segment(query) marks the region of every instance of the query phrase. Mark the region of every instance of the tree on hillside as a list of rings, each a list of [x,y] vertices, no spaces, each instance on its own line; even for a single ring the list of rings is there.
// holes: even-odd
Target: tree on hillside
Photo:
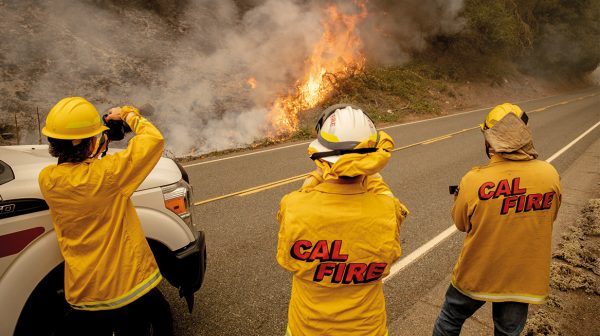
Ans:
[[[441,71],[451,78],[487,77],[496,82],[510,70],[513,63],[517,63],[522,71],[540,75],[560,77],[580,77],[596,69],[600,63],[600,0],[500,0],[496,1],[476,0],[465,0],[462,15],[466,23],[461,31],[453,34],[438,34],[429,39],[430,47],[419,57],[438,64]]]
[[[590,72],[597,68],[600,63],[600,2],[596,0],[538,0],[527,6],[523,6],[521,10],[529,26],[533,29],[534,38],[532,48],[520,61],[523,70],[534,73],[547,75],[577,77]]]

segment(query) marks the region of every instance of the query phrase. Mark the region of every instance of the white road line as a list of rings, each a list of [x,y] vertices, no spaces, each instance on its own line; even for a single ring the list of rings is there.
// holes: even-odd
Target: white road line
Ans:
[[[201,165],[223,161],[231,159],[243,157],[260,154],[273,151],[304,145],[307,145],[314,140],[309,140],[311,141],[307,141],[295,144],[258,151],[255,151],[243,154],[226,157],[213,160],[195,163],[187,165],[183,165],[184,168]],[[442,116],[433,118],[420,120],[388,126],[379,128],[379,130],[382,130],[405,126],[425,122],[456,116],[486,110],[491,108],[481,108],[483,109],[472,110],[449,115]]]
[[[405,257],[393,264],[387,277],[382,280],[384,283],[392,278],[405,268],[426,254],[439,244],[451,236],[458,231],[454,225],[452,225],[429,241],[421,246]],[[600,121],[599,121],[568,144],[555,153],[546,160],[549,164],[574,145],[600,125]]]
[[[312,140],[308,141],[291,145],[285,146],[259,151],[242,154],[213,160],[190,164],[188,165],[183,165],[184,168],[206,164],[227,160],[237,158],[259,154],[267,152],[299,146],[309,144]],[[379,128],[381,130],[389,129],[399,127],[425,122],[457,116],[491,109],[491,107],[484,108],[473,110],[432,118],[420,120],[388,126]]]
[[[309,144],[313,140],[290,145],[279,147],[258,151],[253,151],[248,153],[230,156],[213,160],[206,161],[183,165],[184,169],[185,168],[207,164],[212,163],[243,157],[260,154],[273,151]],[[399,127],[441,119],[458,116],[471,113],[487,110],[491,109],[493,107],[486,107],[484,108],[476,109],[458,113],[432,118],[403,123],[379,128],[381,130],[389,129]],[[515,104],[520,104],[533,101],[546,99],[553,98],[559,95],[547,96],[549,97],[538,98],[515,102]]]
[[[550,162],[551,162],[558,157],[584,137],[594,129],[598,126],[600,125],[600,121],[579,136],[566,146],[554,154],[549,158],[545,161]]]
[[[184,165],[182,166],[185,168],[212,163],[231,159],[260,154],[277,150],[304,145],[309,143],[312,141],[306,141],[308,142],[304,142],[285,146],[268,149],[267,150],[255,151],[243,154],[236,155],[228,157],[221,158],[213,160]]]
[[[458,231],[454,225],[445,230],[429,241],[423,245],[418,248],[410,254],[394,263],[391,268],[388,276],[381,281],[385,282],[394,276],[404,268],[412,263],[432,249],[440,243],[453,234]]]

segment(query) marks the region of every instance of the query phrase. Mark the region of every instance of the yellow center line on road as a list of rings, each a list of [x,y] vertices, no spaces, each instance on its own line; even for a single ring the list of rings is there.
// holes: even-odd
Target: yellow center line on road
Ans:
[[[290,183],[307,177],[309,173],[306,173],[287,178],[277,181],[272,182],[262,185],[253,187],[239,191],[217,197],[194,203],[194,205],[200,205],[220,200],[227,198],[244,194],[251,193],[257,190],[260,191],[268,189],[274,186],[278,186]]]
[[[246,192],[236,195],[239,196],[245,196],[263,191],[274,188],[300,180],[304,180],[308,175],[308,173],[294,179],[281,182],[267,186],[261,187],[262,188],[257,188],[251,191]]]
[[[457,131],[433,138],[428,139],[418,142],[393,149],[392,152],[394,152],[402,150],[419,145],[427,145],[427,144],[446,139],[450,138],[455,135],[476,129],[479,129],[479,125],[474,127],[468,128]]]
[[[260,192],[285,185],[304,179],[310,174],[310,172],[261,185],[224,195],[194,203],[195,206],[206,204],[235,196],[245,196]],[[439,141],[451,138],[452,136],[480,128],[478,125],[473,127],[467,128],[461,130],[436,137],[424,140],[414,143],[393,149],[391,152],[403,150],[420,145],[425,145]],[[595,93],[589,95],[559,102],[551,105],[528,111],[526,113],[531,113],[544,111],[550,108],[595,96],[600,94],[600,93]]]
[[[599,95],[600,93],[594,93],[588,95],[568,100],[561,101],[557,103],[546,106],[528,111],[525,112],[529,113],[538,112],[544,111],[550,108],[554,107],[571,103],[577,101],[585,99]]]
[[[439,141],[452,137],[452,135],[445,135],[447,136],[443,136],[432,139],[428,141],[426,141],[421,143],[422,145],[426,145]]]
[[[276,181],[246,189],[228,194],[194,203],[195,206],[201,205],[217,201],[234,196],[245,196],[292,183],[306,178],[311,173],[309,172],[288,178]],[[411,144],[400,147],[392,150],[392,152],[407,149],[414,146],[421,145],[449,138],[454,135],[478,128],[478,126],[451,133],[434,138],[428,139]]]

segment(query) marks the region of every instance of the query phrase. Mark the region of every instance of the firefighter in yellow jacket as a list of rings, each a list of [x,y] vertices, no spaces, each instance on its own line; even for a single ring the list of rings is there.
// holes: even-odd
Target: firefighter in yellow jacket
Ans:
[[[44,168],[39,175],[39,186],[49,207],[60,249],[65,261],[65,298],[73,309],[67,318],[66,328],[63,332],[69,335],[112,335],[113,330],[119,334],[144,335],[150,331],[149,319],[156,313],[156,304],[165,305],[164,297],[155,288],[162,279],[157,264],[146,240],[130,197],[157,163],[163,151],[164,141],[160,132],[132,106],[111,109],[108,119],[127,123],[136,135],[130,141],[126,149],[98,160],[97,155],[107,143],[104,126],[94,106],[82,97],[69,97],[61,100],[49,112],[42,133],[48,137],[50,154],[58,158],[58,163]],[[165,325],[153,325],[154,334],[169,334],[171,329],[169,316]]]
[[[287,335],[367,335],[380,336],[387,335],[386,322],[386,311],[381,279],[389,273],[391,265],[401,254],[399,232],[401,223],[408,213],[407,209],[396,199],[378,174],[389,160],[393,146],[393,140],[383,132],[377,132],[371,120],[358,108],[343,104],[333,106],[324,111],[316,127],[318,138],[309,145],[309,153],[318,167],[301,189],[285,196],[281,201],[278,217],[280,228],[278,238],[277,259],[280,266],[293,274],[291,299],[289,304]]]
[[[493,108],[481,126],[485,139],[486,150],[490,160],[486,166],[472,168],[461,180],[452,211],[452,216],[457,229],[467,233],[462,250],[453,272],[452,282],[446,294],[446,298],[434,327],[433,335],[458,335],[465,320],[486,302],[493,302],[493,316],[496,335],[519,335],[527,320],[528,304],[541,304],[548,300],[552,226],[561,203],[561,187],[558,173],[548,162],[537,160],[530,130],[527,125],[527,116],[518,106],[506,103]]]

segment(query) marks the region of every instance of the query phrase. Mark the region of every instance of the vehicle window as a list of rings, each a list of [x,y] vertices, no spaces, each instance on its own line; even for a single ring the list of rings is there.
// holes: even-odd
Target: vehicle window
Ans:
[[[11,168],[4,162],[0,160],[0,185],[8,182],[14,179],[14,174]]]

